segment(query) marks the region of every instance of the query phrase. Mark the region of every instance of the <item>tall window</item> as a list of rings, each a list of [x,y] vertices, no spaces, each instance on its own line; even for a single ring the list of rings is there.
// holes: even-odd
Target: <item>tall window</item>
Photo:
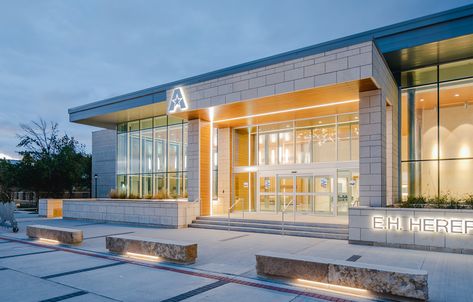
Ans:
[[[418,196],[437,197],[443,195],[458,197],[473,193],[473,131],[473,59],[404,72],[401,76],[403,88],[402,93],[402,133],[402,195],[405,200],[409,196]]]
[[[138,198],[168,198],[187,197],[187,162],[187,124],[182,120],[166,116],[158,117],[120,124],[117,127],[117,189],[123,194]]]

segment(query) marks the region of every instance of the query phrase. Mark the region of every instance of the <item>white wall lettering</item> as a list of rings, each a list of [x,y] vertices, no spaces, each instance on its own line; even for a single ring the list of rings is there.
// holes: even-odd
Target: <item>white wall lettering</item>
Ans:
[[[429,218],[431,217],[418,218],[410,217],[374,216],[372,218],[372,228],[376,230],[404,231],[415,232],[451,233],[454,234],[473,234],[473,219],[441,218]]]

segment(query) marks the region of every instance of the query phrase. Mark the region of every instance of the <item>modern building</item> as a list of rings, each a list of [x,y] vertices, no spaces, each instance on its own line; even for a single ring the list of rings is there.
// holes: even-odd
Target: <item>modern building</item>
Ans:
[[[93,133],[93,174],[97,174],[98,195],[105,198],[111,190],[135,198],[183,198],[191,201],[200,200],[200,215],[224,215],[228,210],[275,213],[286,211],[317,215],[345,215],[352,206],[384,207],[412,195],[436,197],[446,194],[460,197],[473,192],[473,4],[253,61],[69,109],[70,121],[105,128]]]

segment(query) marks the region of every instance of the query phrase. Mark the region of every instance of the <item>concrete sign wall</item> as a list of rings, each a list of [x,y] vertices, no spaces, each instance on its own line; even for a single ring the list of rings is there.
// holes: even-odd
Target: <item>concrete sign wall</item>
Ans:
[[[349,208],[349,243],[396,247],[473,254],[473,210],[426,209],[373,208],[367,207]]]

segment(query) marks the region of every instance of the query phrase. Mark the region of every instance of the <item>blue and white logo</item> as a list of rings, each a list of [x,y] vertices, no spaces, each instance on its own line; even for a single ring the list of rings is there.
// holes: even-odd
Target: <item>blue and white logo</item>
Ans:
[[[180,111],[184,111],[188,109],[187,103],[181,88],[175,88],[172,93],[172,96],[169,102],[168,112],[175,112],[178,108]]]

